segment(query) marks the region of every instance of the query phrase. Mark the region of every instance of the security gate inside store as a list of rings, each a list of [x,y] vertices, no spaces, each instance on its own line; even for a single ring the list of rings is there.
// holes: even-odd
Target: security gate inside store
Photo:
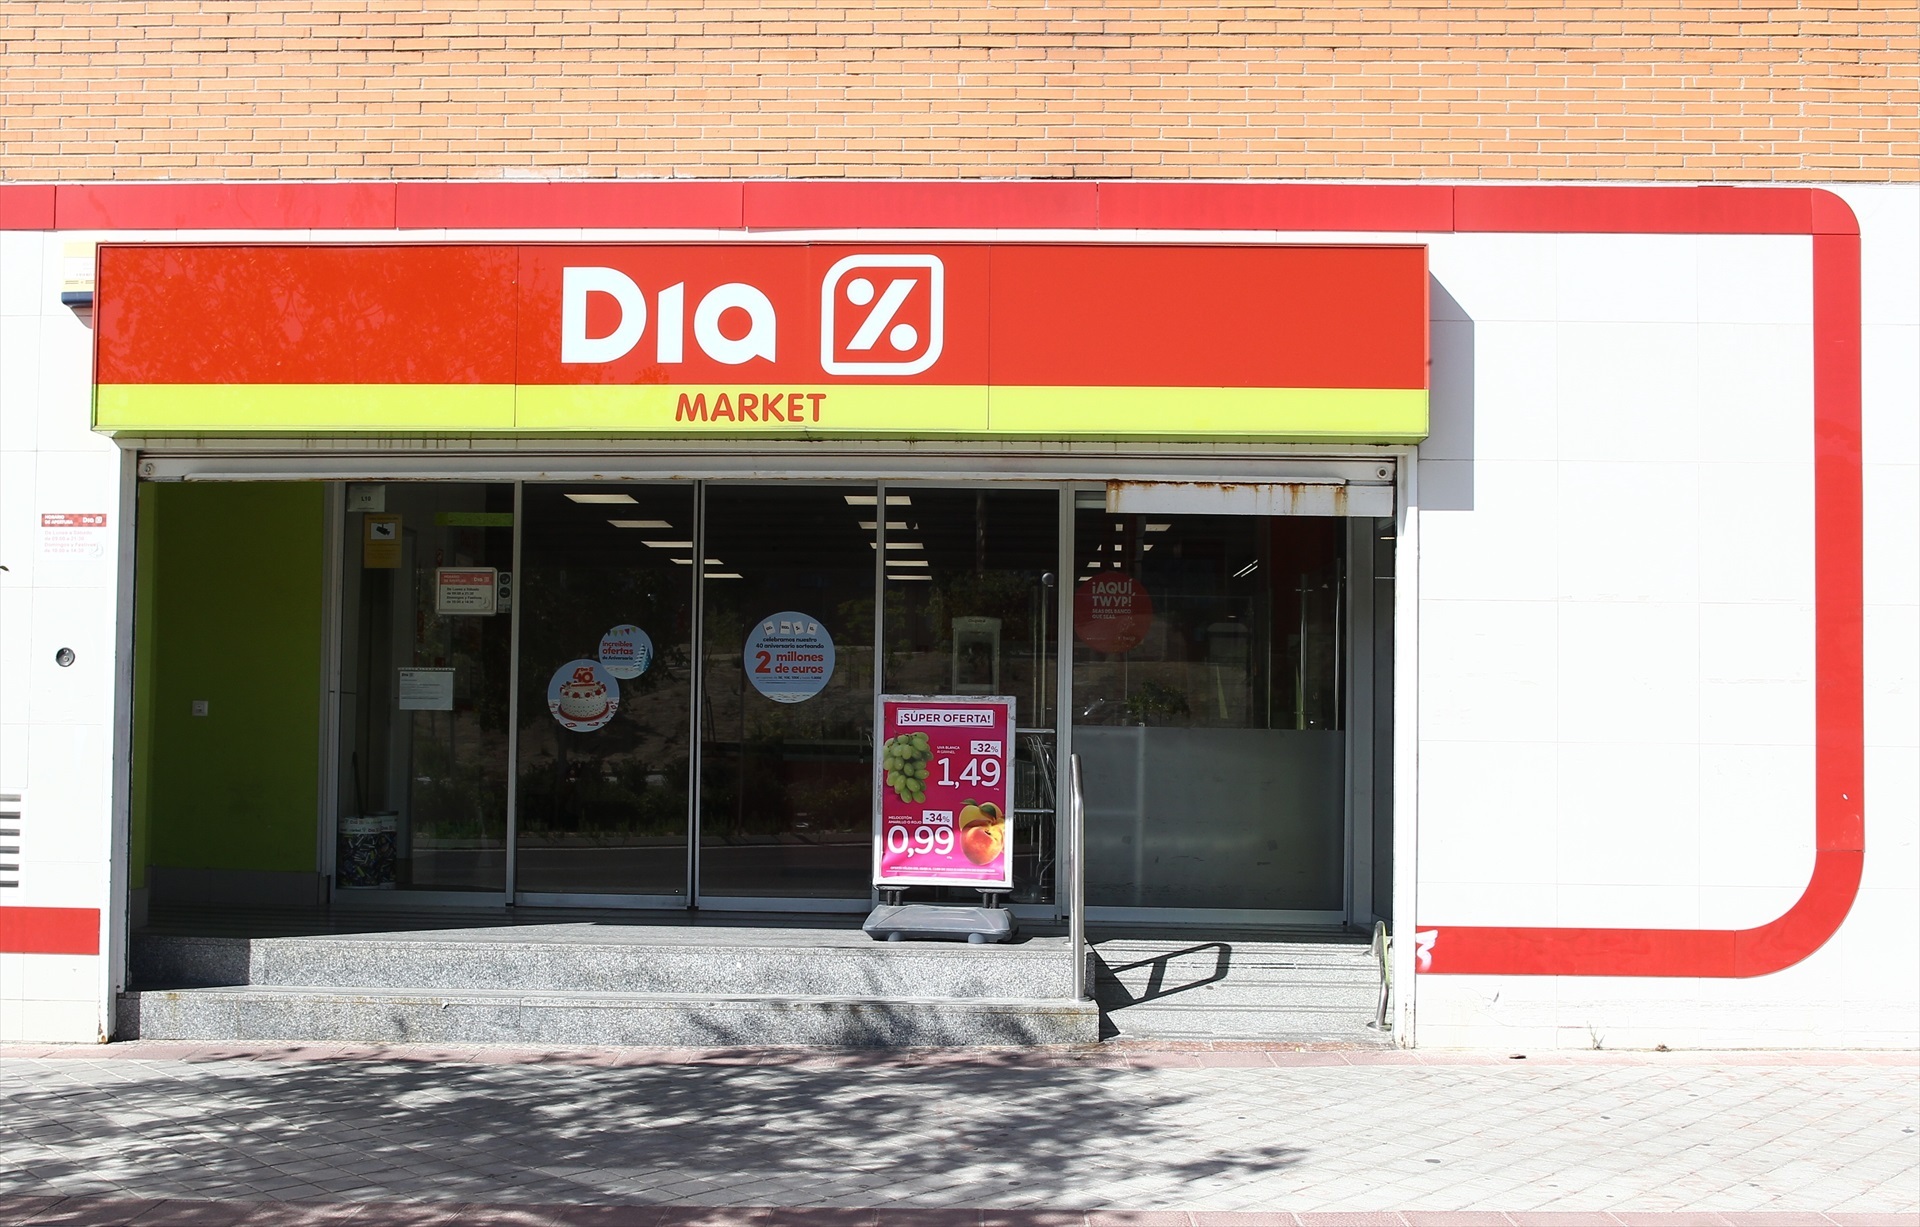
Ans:
[[[1016,696],[1014,904],[1040,916],[1054,913],[1064,756],[1079,753],[1085,774],[1088,902],[1096,919],[1334,924],[1372,922],[1388,814],[1384,657],[1391,649],[1391,487],[1357,498],[1342,487],[1052,482],[977,483],[718,480],[332,483],[335,600],[330,772],[335,900],[858,911],[870,905],[874,705],[877,693]]]

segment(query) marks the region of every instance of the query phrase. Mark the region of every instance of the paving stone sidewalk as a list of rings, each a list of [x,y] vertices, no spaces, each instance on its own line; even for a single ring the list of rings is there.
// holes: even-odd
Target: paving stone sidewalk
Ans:
[[[883,1054],[752,1051],[445,1049],[127,1044],[85,1049],[0,1048],[0,1218],[50,1222],[661,1223],[1090,1223],[1113,1210],[1132,1223],[1593,1222],[1920,1222],[1920,1065],[1913,1054],[1529,1054],[1525,1060],[1371,1051],[1298,1051],[1233,1045]]]

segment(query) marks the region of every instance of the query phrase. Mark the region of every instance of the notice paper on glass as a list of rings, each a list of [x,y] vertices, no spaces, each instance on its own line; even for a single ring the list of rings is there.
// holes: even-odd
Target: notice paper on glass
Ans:
[[[436,568],[436,612],[445,615],[493,615],[497,609],[497,571],[493,568],[443,568]]]
[[[398,709],[405,711],[454,711],[454,668],[406,668],[398,670]]]

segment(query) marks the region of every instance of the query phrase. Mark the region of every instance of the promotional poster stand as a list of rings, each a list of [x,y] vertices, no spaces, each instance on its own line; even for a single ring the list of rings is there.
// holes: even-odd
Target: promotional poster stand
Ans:
[[[944,939],[980,943],[1008,941],[1018,929],[1014,918],[998,899],[1012,889],[1014,697],[989,695],[883,695],[878,698],[874,807],[874,882],[884,898],[862,926],[875,940]],[[903,890],[916,885],[972,887],[987,897],[983,906],[901,903]]]

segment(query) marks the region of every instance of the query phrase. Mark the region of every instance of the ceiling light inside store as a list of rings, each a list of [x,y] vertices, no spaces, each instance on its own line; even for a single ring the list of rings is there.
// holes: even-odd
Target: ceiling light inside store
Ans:
[[[677,540],[643,539],[643,544],[655,549],[690,549],[692,545],[691,540]]]
[[[889,550],[921,550],[925,548],[923,544],[918,542],[896,541],[888,540],[885,547]],[[869,542],[870,548],[879,548],[875,543]]]
[[[564,496],[571,501],[581,504],[622,505],[636,504],[636,500],[631,496],[626,494],[588,493],[568,493]]]
[[[885,565],[891,568],[908,567],[921,568],[930,567],[930,563],[924,559],[888,558]]]
[[[671,560],[675,564],[691,566],[692,562],[692,558],[675,558]],[[718,558],[709,558],[704,561],[707,566],[717,566],[724,565]]]
[[[1173,526],[1169,523],[1149,523],[1145,525],[1145,530],[1149,532],[1162,532],[1167,531]]]
[[[849,506],[872,507],[877,505],[877,496],[871,495],[847,495],[843,497]],[[910,496],[889,494],[885,497],[888,506],[910,506]]]
[[[669,522],[658,520],[609,519],[607,522],[613,527],[623,529],[669,529],[673,527]]]
[[[1232,578],[1239,578],[1247,576],[1257,569],[1259,564],[1256,560],[1247,564],[1233,574]]]
[[[887,579],[893,581],[918,581],[931,582],[932,576],[925,574],[898,574],[888,573]]]
[[[907,530],[909,526],[906,521],[896,521],[888,520],[886,526],[888,531]],[[859,525],[863,530],[872,531],[876,528],[876,521],[862,521]]]
[[[716,580],[721,579],[734,579],[743,578],[742,574],[731,572],[707,572],[703,578]]]

